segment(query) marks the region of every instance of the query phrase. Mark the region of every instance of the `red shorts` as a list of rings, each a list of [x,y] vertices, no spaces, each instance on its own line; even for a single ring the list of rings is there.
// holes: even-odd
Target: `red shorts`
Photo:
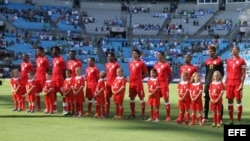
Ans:
[[[42,89],[44,85],[45,81],[43,80],[36,80],[37,82],[36,89],[38,93],[42,92]]]
[[[151,106],[160,106],[160,96],[157,96],[153,97],[148,97],[148,105]]]
[[[55,82],[54,80],[55,86],[55,93],[56,93],[58,92],[62,94],[61,89],[63,87],[63,83],[64,81],[63,80],[59,81],[61,80],[56,80]]]
[[[74,99],[73,93],[68,93],[70,94],[66,95],[65,99],[66,101],[66,103],[73,103]]]
[[[211,102],[210,103],[210,107],[211,111],[221,111],[222,109],[221,110],[222,106],[222,100],[220,101],[219,102],[215,104]]]
[[[22,95],[18,94],[14,94],[13,92],[12,97],[13,101],[19,101],[20,99],[21,97],[22,99]]]
[[[242,90],[238,91],[237,89],[238,89],[241,83],[241,81],[239,80],[227,80],[226,87],[226,98],[228,99],[232,99],[236,98],[237,100],[242,98]]]
[[[33,94],[28,94],[27,97],[27,101],[30,102],[35,102],[36,100],[36,94],[35,93]]]
[[[160,89],[161,95],[160,96],[167,100],[169,100],[169,88],[168,83],[164,82],[160,82]]]
[[[97,96],[96,99],[96,104],[99,106],[104,106],[105,104],[105,98],[104,94],[101,94]]]
[[[122,105],[124,101],[124,99],[125,93],[119,93],[117,94],[113,94],[113,100],[115,104],[121,104]]]
[[[178,106],[179,110],[189,110],[190,108],[190,102],[188,101],[183,100],[185,101],[180,101],[179,99]]]
[[[112,90],[111,86],[107,84],[105,90],[105,94],[106,98],[111,98],[112,96]]]
[[[95,91],[96,87],[97,86],[87,86],[86,89],[86,97],[90,99],[92,99],[94,96]]]
[[[134,85],[136,84],[130,84],[129,87],[129,97],[131,98],[135,98],[137,95],[137,93],[140,99],[145,97],[143,85],[143,83],[138,84]]]
[[[196,99],[198,100],[193,102],[192,100],[191,105],[191,107],[193,111],[202,111],[203,109],[202,100],[200,99]]]
[[[74,95],[74,102],[79,103],[84,103],[85,102],[84,93],[82,92],[80,92],[76,95]]]

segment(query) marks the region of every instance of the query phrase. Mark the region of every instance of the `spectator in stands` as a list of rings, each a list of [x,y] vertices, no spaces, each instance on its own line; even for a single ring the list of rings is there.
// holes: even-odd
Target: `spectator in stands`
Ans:
[[[154,67],[157,71],[158,75],[158,78],[157,76],[159,82],[161,95],[164,99],[166,112],[166,121],[170,121],[171,119],[170,111],[171,109],[169,101],[169,84],[172,79],[172,71],[170,66],[165,59],[165,55],[164,52],[158,50],[157,57],[158,62],[154,64]]]
[[[205,78],[205,84],[204,91],[205,95],[204,96],[205,100],[204,105],[204,117],[202,121],[204,123],[208,122],[209,103],[210,102],[209,89],[210,85],[212,81],[214,71],[219,71],[221,74],[223,78],[224,74],[224,68],[223,61],[217,56],[216,55],[216,46],[212,44],[208,47],[208,51],[210,58],[208,58],[205,62],[206,71]],[[221,124],[222,122],[223,110],[223,106],[222,104],[221,117],[221,121],[219,123]]]
[[[234,124],[234,119],[233,115],[234,111],[233,104],[234,106],[234,99],[236,99],[237,105],[237,119],[240,124],[241,122],[242,110],[243,108],[241,99],[243,94],[242,95],[243,88],[246,72],[246,63],[244,59],[239,56],[239,54],[240,50],[238,46],[234,46],[232,50],[232,58],[228,59],[227,61],[227,65],[226,69],[227,73],[226,82],[226,97],[228,100],[228,109],[230,121],[230,125]]]
[[[141,117],[144,121],[145,119],[145,103],[144,99],[145,95],[144,91],[143,84],[142,80],[147,76],[148,76],[148,71],[146,65],[140,58],[141,54],[140,50],[136,49],[133,49],[132,52],[132,56],[133,60],[129,63],[129,69],[130,73],[129,80],[129,90],[130,104],[131,114],[127,117],[130,118],[135,118],[135,97],[138,95],[140,99],[141,103]]]
[[[105,95],[106,93],[105,99],[106,97],[106,106],[105,110],[106,108],[105,115],[107,117],[109,117],[110,103],[110,99],[112,96],[112,92],[111,87],[115,78],[116,78],[117,69],[121,67],[120,66],[115,57],[115,54],[111,52],[109,53],[108,54],[108,63],[106,63],[106,72],[107,76],[106,81],[106,86],[105,91],[106,91]]]

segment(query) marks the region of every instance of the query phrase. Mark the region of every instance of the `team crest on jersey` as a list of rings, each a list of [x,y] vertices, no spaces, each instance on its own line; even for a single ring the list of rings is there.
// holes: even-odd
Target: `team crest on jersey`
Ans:
[[[215,60],[214,59],[213,64],[216,64],[218,62]]]
[[[239,60],[238,61],[237,59],[236,64],[239,64]]]

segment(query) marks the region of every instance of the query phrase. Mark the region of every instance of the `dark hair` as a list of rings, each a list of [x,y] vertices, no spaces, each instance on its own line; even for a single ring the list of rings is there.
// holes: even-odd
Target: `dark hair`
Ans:
[[[139,49],[133,49],[132,52],[136,52],[139,56],[140,58],[141,54],[141,53]]]
[[[95,58],[93,57],[89,57],[90,60],[94,62],[95,62]]]
[[[61,50],[59,46],[53,46],[51,49],[51,51],[54,49],[59,52],[61,52]]]
[[[37,47],[36,49],[41,51],[44,52],[44,48],[42,47]]]
[[[47,76],[48,75],[52,75],[52,71],[51,70],[47,70],[49,71],[46,71]]]
[[[149,71],[152,71],[157,74],[155,75],[158,76],[158,73],[156,69],[154,68],[153,68]]]
[[[110,52],[107,54],[113,57],[115,57],[115,54],[112,52]]]
[[[158,51],[158,53],[159,53],[163,56],[165,56],[165,53],[162,51]]]
[[[73,70],[68,69],[66,69],[65,72],[69,72],[71,75],[72,71]]]
[[[76,54],[76,51],[74,50],[70,50],[70,52]]]

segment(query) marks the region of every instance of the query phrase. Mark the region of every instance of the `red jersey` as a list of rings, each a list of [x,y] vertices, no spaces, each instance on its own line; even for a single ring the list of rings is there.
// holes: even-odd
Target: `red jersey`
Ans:
[[[185,98],[186,100],[189,96],[190,83],[187,81],[183,81],[179,82],[177,87],[178,91],[178,94],[181,99],[183,97],[185,93],[187,93]]]
[[[53,81],[51,80],[46,80],[43,88],[43,92],[48,93],[46,92],[51,91],[47,94],[51,94],[55,92],[55,86]]]
[[[223,91],[224,93],[225,88],[224,84],[221,82],[212,82],[210,85],[209,89],[209,93],[212,100],[216,100]]]
[[[28,75],[27,77],[28,72],[34,72],[34,68],[31,62],[22,62],[21,65],[21,79],[26,83],[28,80]]]
[[[33,80],[28,80],[28,82],[26,84],[26,91],[27,91],[33,87],[34,88],[30,91],[31,92],[27,94],[30,95],[35,95],[37,91],[36,87],[37,85],[37,83],[35,79],[31,79]]]
[[[74,78],[73,87],[74,91],[78,91],[82,86],[84,89],[85,85],[85,81],[83,76],[77,76]],[[83,93],[83,90],[79,92],[79,93]]]
[[[116,77],[112,84],[112,88],[114,91],[118,91],[119,89],[124,87],[125,88],[126,88],[126,81],[125,77]],[[118,95],[121,94],[125,94],[125,89],[123,89]]]
[[[129,80],[131,85],[131,83],[135,84],[142,83],[142,81],[143,77],[142,79],[143,74],[148,72],[146,65],[142,60],[132,60],[129,64],[130,77]]]
[[[105,87],[105,83],[104,79],[99,79],[96,87],[96,91],[104,90],[103,91],[103,95],[104,93]]]
[[[64,74],[63,75],[65,68],[66,70],[66,65],[65,60],[60,56],[56,56],[58,57],[53,58],[53,62],[52,75],[52,80],[55,81],[59,80],[60,82],[63,78]]]
[[[112,83],[116,77],[116,70],[121,66],[117,63],[119,62],[108,62],[106,65],[106,70],[107,76],[106,81],[107,85],[110,85],[111,87]]]
[[[200,82],[196,83],[192,83],[190,87],[190,96],[193,98],[195,98],[199,93],[203,91],[203,84]],[[200,97],[202,96],[201,94]],[[198,97],[197,99],[199,99]]]
[[[99,105],[105,105],[105,97],[104,93],[105,87],[105,80],[101,78],[102,79],[99,79],[96,87],[96,91],[102,91],[99,93],[98,94],[96,98],[96,103]]]
[[[190,80],[192,76],[196,71],[197,73],[197,69],[194,65],[190,64],[185,64],[181,66],[180,69],[180,75],[184,72],[186,72],[188,75],[188,80]]]
[[[154,64],[154,67],[157,71],[158,75],[158,81],[161,82],[168,82],[170,81],[169,78],[170,77],[172,76],[172,71],[170,65],[166,62],[158,62]]]
[[[25,88],[25,84],[24,81],[22,81],[19,77],[17,78],[11,78],[10,82],[11,88],[12,86],[12,91],[17,90],[17,92],[12,94],[17,94],[22,95],[26,92]],[[17,89],[18,87],[18,91]]]
[[[69,93],[67,92],[71,93],[68,91],[72,88],[73,84],[73,78],[67,78],[64,80],[63,87],[64,92],[65,92]],[[71,91],[72,91],[72,90],[71,89]]]
[[[46,72],[49,68],[49,63],[48,59],[44,56],[42,57],[37,57],[36,60],[36,80],[40,80],[45,82],[46,81],[46,77],[44,76],[46,76]]]
[[[69,60],[67,63],[67,69],[71,70],[72,72],[72,77],[75,77],[76,76],[75,69],[78,67],[82,68],[82,62],[80,60],[76,59],[74,60]]]
[[[159,88],[158,89],[158,91],[154,93],[151,97],[159,97],[160,99],[160,88],[159,90],[160,87],[158,81],[158,79],[156,78],[149,78],[147,85],[148,83],[148,89],[149,93],[151,93],[155,91],[155,89]]]
[[[246,64],[245,60],[240,57],[234,57],[236,58],[231,58],[227,60],[227,65],[226,69],[228,74],[227,75],[227,79],[232,80],[240,80],[242,76],[242,70],[245,69],[246,69]]]
[[[99,78],[99,71],[97,67],[95,66],[91,66],[93,67],[88,66],[86,69],[86,77],[85,75],[87,86],[96,86],[97,83]]]

